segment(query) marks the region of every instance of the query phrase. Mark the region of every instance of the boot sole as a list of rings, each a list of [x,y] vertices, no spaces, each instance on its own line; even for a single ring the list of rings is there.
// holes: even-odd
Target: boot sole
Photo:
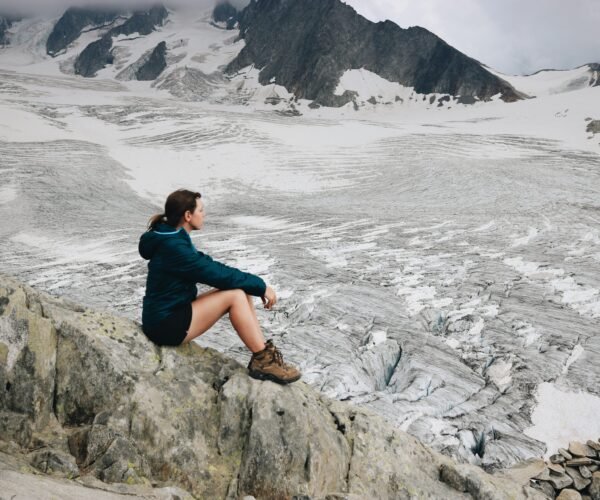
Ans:
[[[261,373],[262,372],[249,371],[249,376],[255,379],[260,380],[265,380],[272,381],[281,385],[286,385],[295,382],[301,378],[301,374],[294,378],[290,379],[281,379],[273,375],[269,374]]]

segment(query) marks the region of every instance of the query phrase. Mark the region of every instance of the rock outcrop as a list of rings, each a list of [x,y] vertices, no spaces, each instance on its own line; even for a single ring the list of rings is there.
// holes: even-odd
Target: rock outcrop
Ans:
[[[591,75],[590,85],[593,86],[600,86],[600,63],[592,63],[590,64],[589,64]]]
[[[12,21],[9,17],[0,16],[0,46],[4,46],[9,44],[9,42],[7,36],[7,31],[10,27],[12,23]]]
[[[103,312],[88,310],[38,292],[4,276],[0,280],[0,452],[0,467],[4,470],[0,482],[15,481],[32,468],[61,478],[64,488],[107,483],[126,483],[133,488],[179,488],[177,497],[187,494],[199,498],[241,498],[248,494],[260,499],[307,498],[545,498],[535,490],[504,478],[491,476],[475,466],[459,464],[423,446],[420,442],[368,411],[325,398],[301,382],[285,387],[249,379],[243,366],[211,349],[204,349],[194,344],[174,349],[158,348],[147,341],[136,323]],[[29,468],[6,465],[11,461],[17,464],[26,460]],[[168,490],[156,490],[156,499]]]
[[[227,1],[218,2],[213,11],[213,19],[215,23],[224,25],[225,28],[229,30],[234,29],[238,21],[239,11]]]
[[[137,33],[140,35],[148,35],[164,22],[168,15],[168,12],[164,6],[156,6],[146,11],[137,11],[122,24],[111,29],[99,39],[89,44],[79,55],[76,60],[74,65],[75,73],[85,77],[94,77],[98,71],[114,61],[111,51],[112,47],[112,38],[121,35],[127,36]],[[166,43],[160,50],[157,46],[158,53],[154,58],[159,59],[162,52],[163,60],[166,53]],[[159,65],[157,61],[152,71],[156,71]],[[146,71],[142,76],[148,76],[151,71]],[[159,73],[165,68],[163,67]]]
[[[120,14],[118,11],[105,9],[95,9],[76,7],[72,7],[67,9],[55,25],[46,42],[46,50],[48,55],[55,56],[62,52],[71,43],[79,37],[83,29],[87,27],[100,27],[108,25],[114,22]]]
[[[306,0],[253,0],[239,15],[240,36],[245,40],[245,46],[239,54],[227,67],[228,72],[233,73],[252,64],[260,70],[259,82],[263,84],[274,82],[283,86],[298,97],[313,100],[318,104],[329,106],[340,106],[352,100],[353,94],[347,90],[342,96],[334,94],[340,78],[346,70],[364,68],[390,81],[414,88],[418,94],[438,93],[487,100],[500,93],[502,99],[509,102],[522,97],[510,84],[487,71],[481,64],[458,51],[424,28],[418,27],[403,29],[391,21],[374,23],[361,16],[351,7],[338,0],[325,0],[317,2]]]
[[[119,80],[137,80],[141,81],[146,80],[150,81],[156,79],[164,70],[167,66],[167,47],[166,42],[162,41],[152,49],[147,51],[136,61],[128,66],[115,76]]]
[[[587,123],[586,130],[587,132],[596,135],[594,134],[600,133],[600,120],[591,120]]]
[[[112,38],[106,35],[101,38],[89,44],[79,55],[75,61],[74,65],[75,73],[85,77],[94,77],[98,71],[102,69],[108,64],[112,64],[113,58],[111,53],[112,43]]]
[[[152,51],[149,56],[139,68],[135,74],[137,80],[155,80],[167,66],[166,59],[166,55],[167,51],[166,46],[166,42],[162,41]]]

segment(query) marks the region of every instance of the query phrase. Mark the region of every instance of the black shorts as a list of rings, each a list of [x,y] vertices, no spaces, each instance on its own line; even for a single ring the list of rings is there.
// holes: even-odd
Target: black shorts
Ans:
[[[160,322],[157,326],[150,328],[143,328],[144,334],[154,343],[160,346],[178,346],[182,343],[186,336],[191,323],[192,315],[192,309],[191,302],[178,307],[166,318]]]

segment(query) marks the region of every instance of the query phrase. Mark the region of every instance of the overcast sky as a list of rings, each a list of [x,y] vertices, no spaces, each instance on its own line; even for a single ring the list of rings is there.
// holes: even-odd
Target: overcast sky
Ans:
[[[600,62],[600,0],[343,0],[364,16],[373,21],[391,20],[404,28],[416,25],[425,27],[462,52],[502,72],[512,74],[528,74],[544,68],[567,69],[591,62]],[[0,0],[0,11],[18,8],[38,11],[61,8],[70,4],[87,5],[96,4],[148,4],[150,0]],[[205,6],[214,4],[214,0],[165,0],[167,4],[182,3]],[[250,0],[229,0],[233,3],[242,4]]]
[[[417,25],[428,29],[462,52],[502,72],[512,74],[528,74],[544,68],[563,69],[573,68],[589,62],[600,62],[600,0],[343,0],[370,20],[377,21],[389,19],[404,28]]]

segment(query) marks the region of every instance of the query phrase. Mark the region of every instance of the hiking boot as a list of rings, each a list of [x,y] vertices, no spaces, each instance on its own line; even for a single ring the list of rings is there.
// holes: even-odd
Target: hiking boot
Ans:
[[[301,372],[294,367],[285,363],[279,350],[274,345],[270,339],[265,343],[265,349],[253,354],[248,366],[249,374],[252,378],[263,380],[270,380],[280,384],[287,384],[298,380],[301,376]]]

